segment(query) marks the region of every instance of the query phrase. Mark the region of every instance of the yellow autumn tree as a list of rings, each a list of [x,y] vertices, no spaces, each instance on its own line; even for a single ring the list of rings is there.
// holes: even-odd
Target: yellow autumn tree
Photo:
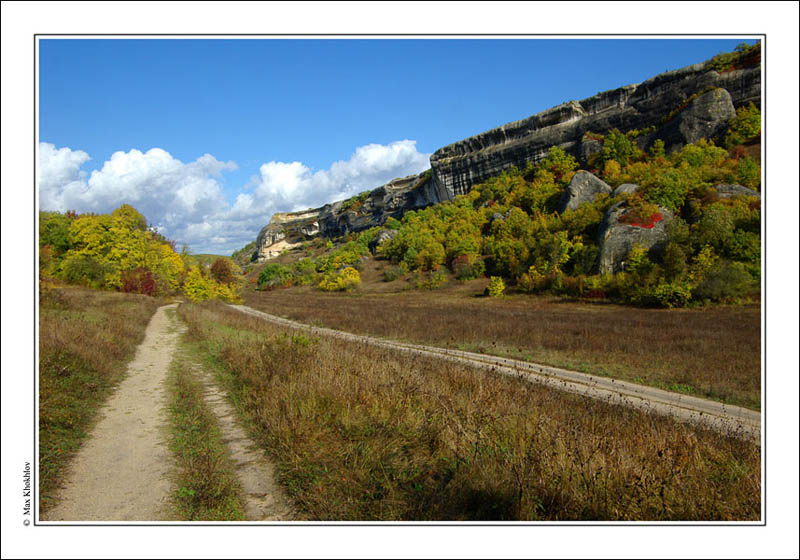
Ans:
[[[156,278],[159,291],[174,291],[179,289],[184,269],[183,260],[161,236],[148,229],[145,217],[129,204],[124,204],[110,214],[80,216],[71,222],[69,233],[70,247],[60,265],[61,277],[69,282],[114,289],[121,289],[123,282],[123,276],[130,271],[148,272]]]

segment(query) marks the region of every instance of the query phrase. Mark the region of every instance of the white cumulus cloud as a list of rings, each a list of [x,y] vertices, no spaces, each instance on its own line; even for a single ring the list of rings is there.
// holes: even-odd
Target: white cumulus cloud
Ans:
[[[258,175],[250,185],[242,185],[230,204],[218,180],[222,172],[238,168],[234,162],[222,162],[208,154],[185,164],[163,149],[154,148],[144,152],[135,149],[115,153],[88,177],[80,168],[91,158],[86,153],[43,143],[39,144],[39,197],[41,210],[109,212],[125,203],[133,205],[164,235],[190,247],[195,252],[228,254],[253,240],[274,213],[317,207],[379,186],[395,178],[421,172],[429,167],[429,155],[417,151],[415,141],[403,140],[384,145],[370,144],[356,148],[348,160],[334,162],[329,169],[314,171],[303,163],[270,161],[260,166]]]
[[[74,151],[69,148],[56,149],[53,144],[45,143],[39,143],[39,164],[38,168],[40,204],[43,209],[59,209],[61,200],[66,196],[73,197],[86,190],[85,179],[86,173],[80,169],[82,165],[91,159],[87,153],[79,150]]]
[[[163,231],[188,223],[202,222],[228,206],[220,185],[216,179],[222,171],[237,168],[234,162],[221,162],[207,154],[190,163],[183,163],[161,148],[154,148],[144,152],[134,149],[127,152],[118,151],[87,179],[86,173],[78,170],[90,158],[83,151],[72,151],[68,148],[55,149],[52,144],[41,143],[39,149],[40,176],[39,191],[41,209],[64,211],[71,209],[81,212],[109,212],[125,203],[133,205],[154,225]]]
[[[289,163],[273,161],[260,165],[260,174],[252,194],[240,194],[234,203],[232,214],[243,217],[256,213],[262,214],[266,209],[274,211],[291,211],[320,206],[330,202],[347,198],[362,191],[372,189],[388,182],[392,179],[422,172],[429,167],[429,154],[420,153],[416,147],[416,141],[402,140],[385,145],[373,144],[358,147],[348,160],[334,162],[329,169],[314,171],[302,163],[297,161]]]

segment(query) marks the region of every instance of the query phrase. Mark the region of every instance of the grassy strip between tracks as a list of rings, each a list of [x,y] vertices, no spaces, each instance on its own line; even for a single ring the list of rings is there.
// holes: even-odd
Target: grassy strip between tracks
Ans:
[[[177,460],[176,478],[172,500],[178,515],[185,520],[196,521],[224,521],[245,519],[241,485],[236,477],[229,450],[223,440],[217,419],[205,401],[203,383],[197,376],[195,363],[189,354],[190,347],[183,343],[170,368],[169,376],[171,433],[170,446]]]

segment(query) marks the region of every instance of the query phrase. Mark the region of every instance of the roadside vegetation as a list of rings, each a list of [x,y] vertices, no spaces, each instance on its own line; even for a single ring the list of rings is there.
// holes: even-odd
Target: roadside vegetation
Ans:
[[[255,439],[277,461],[281,479],[305,519],[318,520],[755,520],[760,518],[760,450],[754,443],[688,426],[664,418],[435,359],[345,341],[316,338],[272,325],[215,303],[181,305],[178,311],[189,326],[189,336],[205,350],[209,365],[215,366]]]
[[[46,511],[53,503],[55,493],[64,479],[66,466],[83,442],[96,419],[98,410],[125,375],[126,365],[143,339],[147,324],[160,303],[158,299],[142,295],[98,291],[75,287],[56,287],[44,282],[40,287],[39,328],[39,511]]]
[[[189,349],[184,344],[172,364],[169,376],[171,432],[170,447],[177,459],[177,472],[172,500],[181,519],[192,521],[208,520],[212,521],[245,520],[240,484],[235,474],[229,450],[223,441],[217,419],[204,400],[204,387],[194,370],[194,364],[187,353]]]
[[[386,223],[398,233],[378,248],[380,254],[402,270],[431,278],[446,267],[462,281],[485,274],[503,279],[518,292],[602,299],[648,307],[684,307],[716,302],[745,302],[760,292],[760,203],[754,196],[720,197],[712,187],[718,184],[735,183],[758,189],[760,178],[759,164],[747,156],[737,157],[705,140],[685,147],[667,158],[657,143],[648,155],[637,147],[634,135],[611,131],[604,139],[603,148],[589,164],[613,188],[629,182],[640,186],[635,193],[615,196],[600,195],[592,202],[559,214],[555,207],[578,166],[576,161],[556,147],[538,166],[503,173],[450,202],[406,214],[401,221]],[[676,214],[669,227],[669,243],[657,250],[648,251],[634,246],[621,273],[598,275],[598,236],[606,211],[621,200],[625,210],[620,220],[632,227],[650,228],[663,219],[662,208]]]

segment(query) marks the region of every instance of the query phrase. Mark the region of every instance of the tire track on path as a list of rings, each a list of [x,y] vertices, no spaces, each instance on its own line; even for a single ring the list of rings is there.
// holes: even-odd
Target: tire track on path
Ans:
[[[216,418],[225,444],[229,449],[236,475],[241,483],[247,521],[285,521],[293,519],[294,513],[293,507],[282,486],[278,485],[275,465],[265,457],[265,452],[252,441],[240,424],[233,407],[229,402],[224,391],[214,380],[212,375],[197,364],[192,370],[204,387],[204,401]]]
[[[317,334],[413,353],[431,356],[521,378],[555,388],[601,400],[667,416],[713,429],[724,434],[753,440],[760,445],[761,437],[761,413],[748,409],[632,383],[534,363],[450,349],[399,342],[320,327],[315,327],[273,315],[242,305],[229,305],[232,309],[287,327],[304,330]]]

